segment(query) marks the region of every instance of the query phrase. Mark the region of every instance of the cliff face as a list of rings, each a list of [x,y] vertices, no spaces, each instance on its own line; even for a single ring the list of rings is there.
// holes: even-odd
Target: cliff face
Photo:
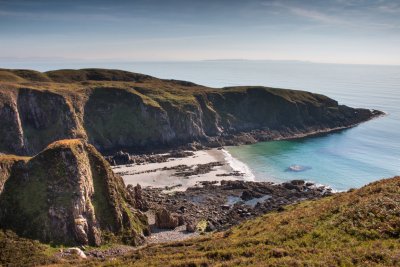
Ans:
[[[0,131],[0,152],[32,155],[40,151],[53,141],[65,138],[83,138],[102,151],[124,148],[146,149],[181,145],[198,140],[206,144],[219,145],[290,137],[352,126],[382,113],[363,109],[356,109],[339,105],[336,101],[324,96],[307,92],[263,87],[240,87],[216,89],[209,88],[187,82],[157,79],[149,76],[121,71],[90,69],[77,71],[65,70],[42,73],[17,70],[0,70],[0,120],[2,124]]]
[[[147,228],[147,218],[142,214],[131,207],[132,200],[125,188],[122,178],[113,174],[108,164],[101,156],[94,147],[76,139],[55,142],[33,158],[26,158],[6,156],[0,156],[0,187],[4,185],[0,195],[0,228],[14,230],[17,234],[45,242],[70,245],[81,244],[100,245],[112,236],[119,238],[124,242],[136,245],[140,243],[143,230]]]

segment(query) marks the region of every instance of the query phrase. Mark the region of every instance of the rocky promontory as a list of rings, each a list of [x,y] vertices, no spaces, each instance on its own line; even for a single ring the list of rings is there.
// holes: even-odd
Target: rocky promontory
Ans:
[[[32,158],[6,155],[0,156],[0,228],[13,230],[20,236],[39,240],[46,243],[69,245],[88,245],[97,246],[107,242],[117,241],[132,245],[139,245],[143,240],[143,233],[148,233],[147,217],[135,208],[135,201],[132,194],[128,192],[121,177],[114,174],[109,165],[97,151],[94,147],[81,140],[76,139],[57,141]]]
[[[0,131],[0,152],[21,155],[34,155],[43,149],[52,142],[62,139],[80,138],[86,140],[102,152],[114,152],[122,149],[137,151],[141,150],[152,151],[165,148],[187,147],[231,145],[278,139],[298,137],[350,127],[382,114],[380,111],[347,107],[326,96],[302,91],[261,87],[246,87],[210,88],[188,82],[158,79],[150,76],[122,71],[101,69],[61,70],[42,73],[28,70],[12,70],[0,69],[0,120],[2,124]]]

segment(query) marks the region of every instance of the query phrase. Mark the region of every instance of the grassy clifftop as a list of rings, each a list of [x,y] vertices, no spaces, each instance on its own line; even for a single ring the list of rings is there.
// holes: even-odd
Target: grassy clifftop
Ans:
[[[400,262],[400,245],[399,241],[400,233],[400,176],[390,179],[382,180],[353,191],[339,194],[319,200],[309,201],[286,207],[284,211],[269,214],[247,222],[227,232],[189,241],[151,246],[131,255],[114,261],[115,266],[167,266],[198,266],[398,266]]]
[[[381,112],[364,109],[356,109],[341,105],[334,100],[322,95],[302,91],[250,86],[244,87],[210,88],[183,81],[157,79],[146,75],[116,70],[93,69],[73,70],[61,70],[42,73],[28,70],[4,70],[0,71],[0,119],[2,123],[0,130],[0,152],[13,154],[34,155],[43,149],[50,143],[61,139],[80,138],[87,140],[101,151],[124,149],[156,149],[166,147],[175,147],[196,141],[209,145],[229,145],[297,136],[349,127],[377,116]]]

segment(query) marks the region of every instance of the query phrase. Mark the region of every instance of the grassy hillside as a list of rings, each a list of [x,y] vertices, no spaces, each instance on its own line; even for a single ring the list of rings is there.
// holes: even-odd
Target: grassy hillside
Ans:
[[[42,244],[35,240],[28,239],[19,237],[13,231],[8,231],[0,230],[0,266],[13,266],[17,267],[22,266],[38,266],[55,263],[56,259],[52,256],[57,250],[46,245]]]
[[[334,129],[350,127],[383,113],[364,109],[356,109],[341,105],[336,101],[325,96],[303,91],[249,86],[245,87],[211,88],[184,81],[164,80],[141,74],[117,70],[98,69],[60,70],[41,73],[36,71],[0,69],[0,120],[3,124],[0,128],[0,151],[7,154],[34,155],[51,143],[60,139],[81,138],[87,140],[102,152],[124,149],[137,150],[149,150],[182,146],[195,141],[214,146],[248,143],[263,140],[279,139],[330,131]]]
[[[187,241],[148,246],[128,255],[104,261],[90,260],[70,263],[76,266],[238,266],[398,266],[400,262],[400,176],[373,183],[362,188],[313,201],[307,201],[287,207],[282,211],[268,214],[240,225],[228,231]],[[33,241],[20,238],[11,232],[0,232],[0,265],[22,266],[28,264],[34,265],[50,263],[55,261],[51,255],[57,250]],[[60,266],[69,265],[64,261]]]
[[[247,222],[226,232],[189,241],[152,246],[141,250],[134,254],[112,262],[112,266],[125,266],[129,265],[138,266],[398,266],[400,262],[400,176],[370,184],[358,190],[339,194],[315,201],[308,201],[288,207],[282,212],[269,214]]]

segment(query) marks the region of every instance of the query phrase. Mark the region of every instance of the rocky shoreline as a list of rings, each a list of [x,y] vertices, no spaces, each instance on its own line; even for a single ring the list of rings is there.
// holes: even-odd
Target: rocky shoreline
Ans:
[[[142,193],[143,199],[146,203],[146,211],[151,210],[155,211],[166,209],[173,216],[182,216],[186,224],[186,229],[189,233],[194,231],[190,229],[193,225],[205,224],[205,228],[201,230],[208,232],[218,230],[225,230],[245,220],[273,211],[283,211],[286,205],[293,204],[304,200],[321,198],[332,194],[332,189],[322,186],[317,186],[312,183],[308,183],[302,180],[295,180],[280,184],[275,184],[268,182],[252,182],[237,180],[224,180],[218,185],[212,182],[204,182],[202,187],[192,187],[183,192],[165,193],[159,188],[146,188],[142,189]],[[178,223],[175,227],[179,227]]]
[[[92,248],[83,246],[67,249],[62,249],[54,256],[58,258],[68,259],[76,257],[85,258],[104,259],[124,255],[148,245],[184,240],[213,232],[226,231],[246,220],[257,217],[270,212],[281,212],[285,210],[285,206],[307,200],[319,199],[334,194],[330,188],[299,180],[276,184],[269,182],[253,182],[238,180],[222,180],[219,185],[215,182],[203,182],[201,187],[191,187],[184,191],[178,191],[171,193],[166,193],[164,188],[143,188],[139,185],[134,186],[128,185],[127,190],[131,196],[136,208],[147,215],[150,228],[150,232],[145,238],[145,243],[139,247],[119,245],[104,249]]]
[[[165,147],[151,148],[147,150],[128,148],[116,151],[104,151],[106,160],[113,166],[131,164],[140,164],[165,162],[172,158],[176,158],[187,157],[193,155],[193,151],[213,149],[214,148],[221,149],[225,146],[236,146],[249,144],[253,144],[258,142],[286,140],[317,136],[344,130],[354,127],[363,122],[374,119],[378,117],[387,115],[384,112],[376,110],[371,110],[371,116],[362,121],[357,121],[351,124],[344,126],[329,128],[310,127],[302,130],[297,129],[285,128],[277,130],[262,129],[245,132],[229,133],[224,133],[219,136],[209,137],[201,139],[185,144],[174,144]]]
[[[245,181],[245,173],[233,169],[226,157],[231,155],[222,148],[193,151],[184,150],[161,154],[139,155],[132,156],[127,153],[120,152],[116,159],[119,163],[123,157],[130,163],[126,165],[113,166],[114,172],[122,176],[136,203],[136,207],[147,214],[152,234],[146,238],[148,244],[182,240],[209,232],[226,230],[248,219],[273,211],[283,211],[285,206],[309,199],[315,199],[330,195],[334,192],[329,188],[301,180],[296,180],[279,184],[269,182]]]

